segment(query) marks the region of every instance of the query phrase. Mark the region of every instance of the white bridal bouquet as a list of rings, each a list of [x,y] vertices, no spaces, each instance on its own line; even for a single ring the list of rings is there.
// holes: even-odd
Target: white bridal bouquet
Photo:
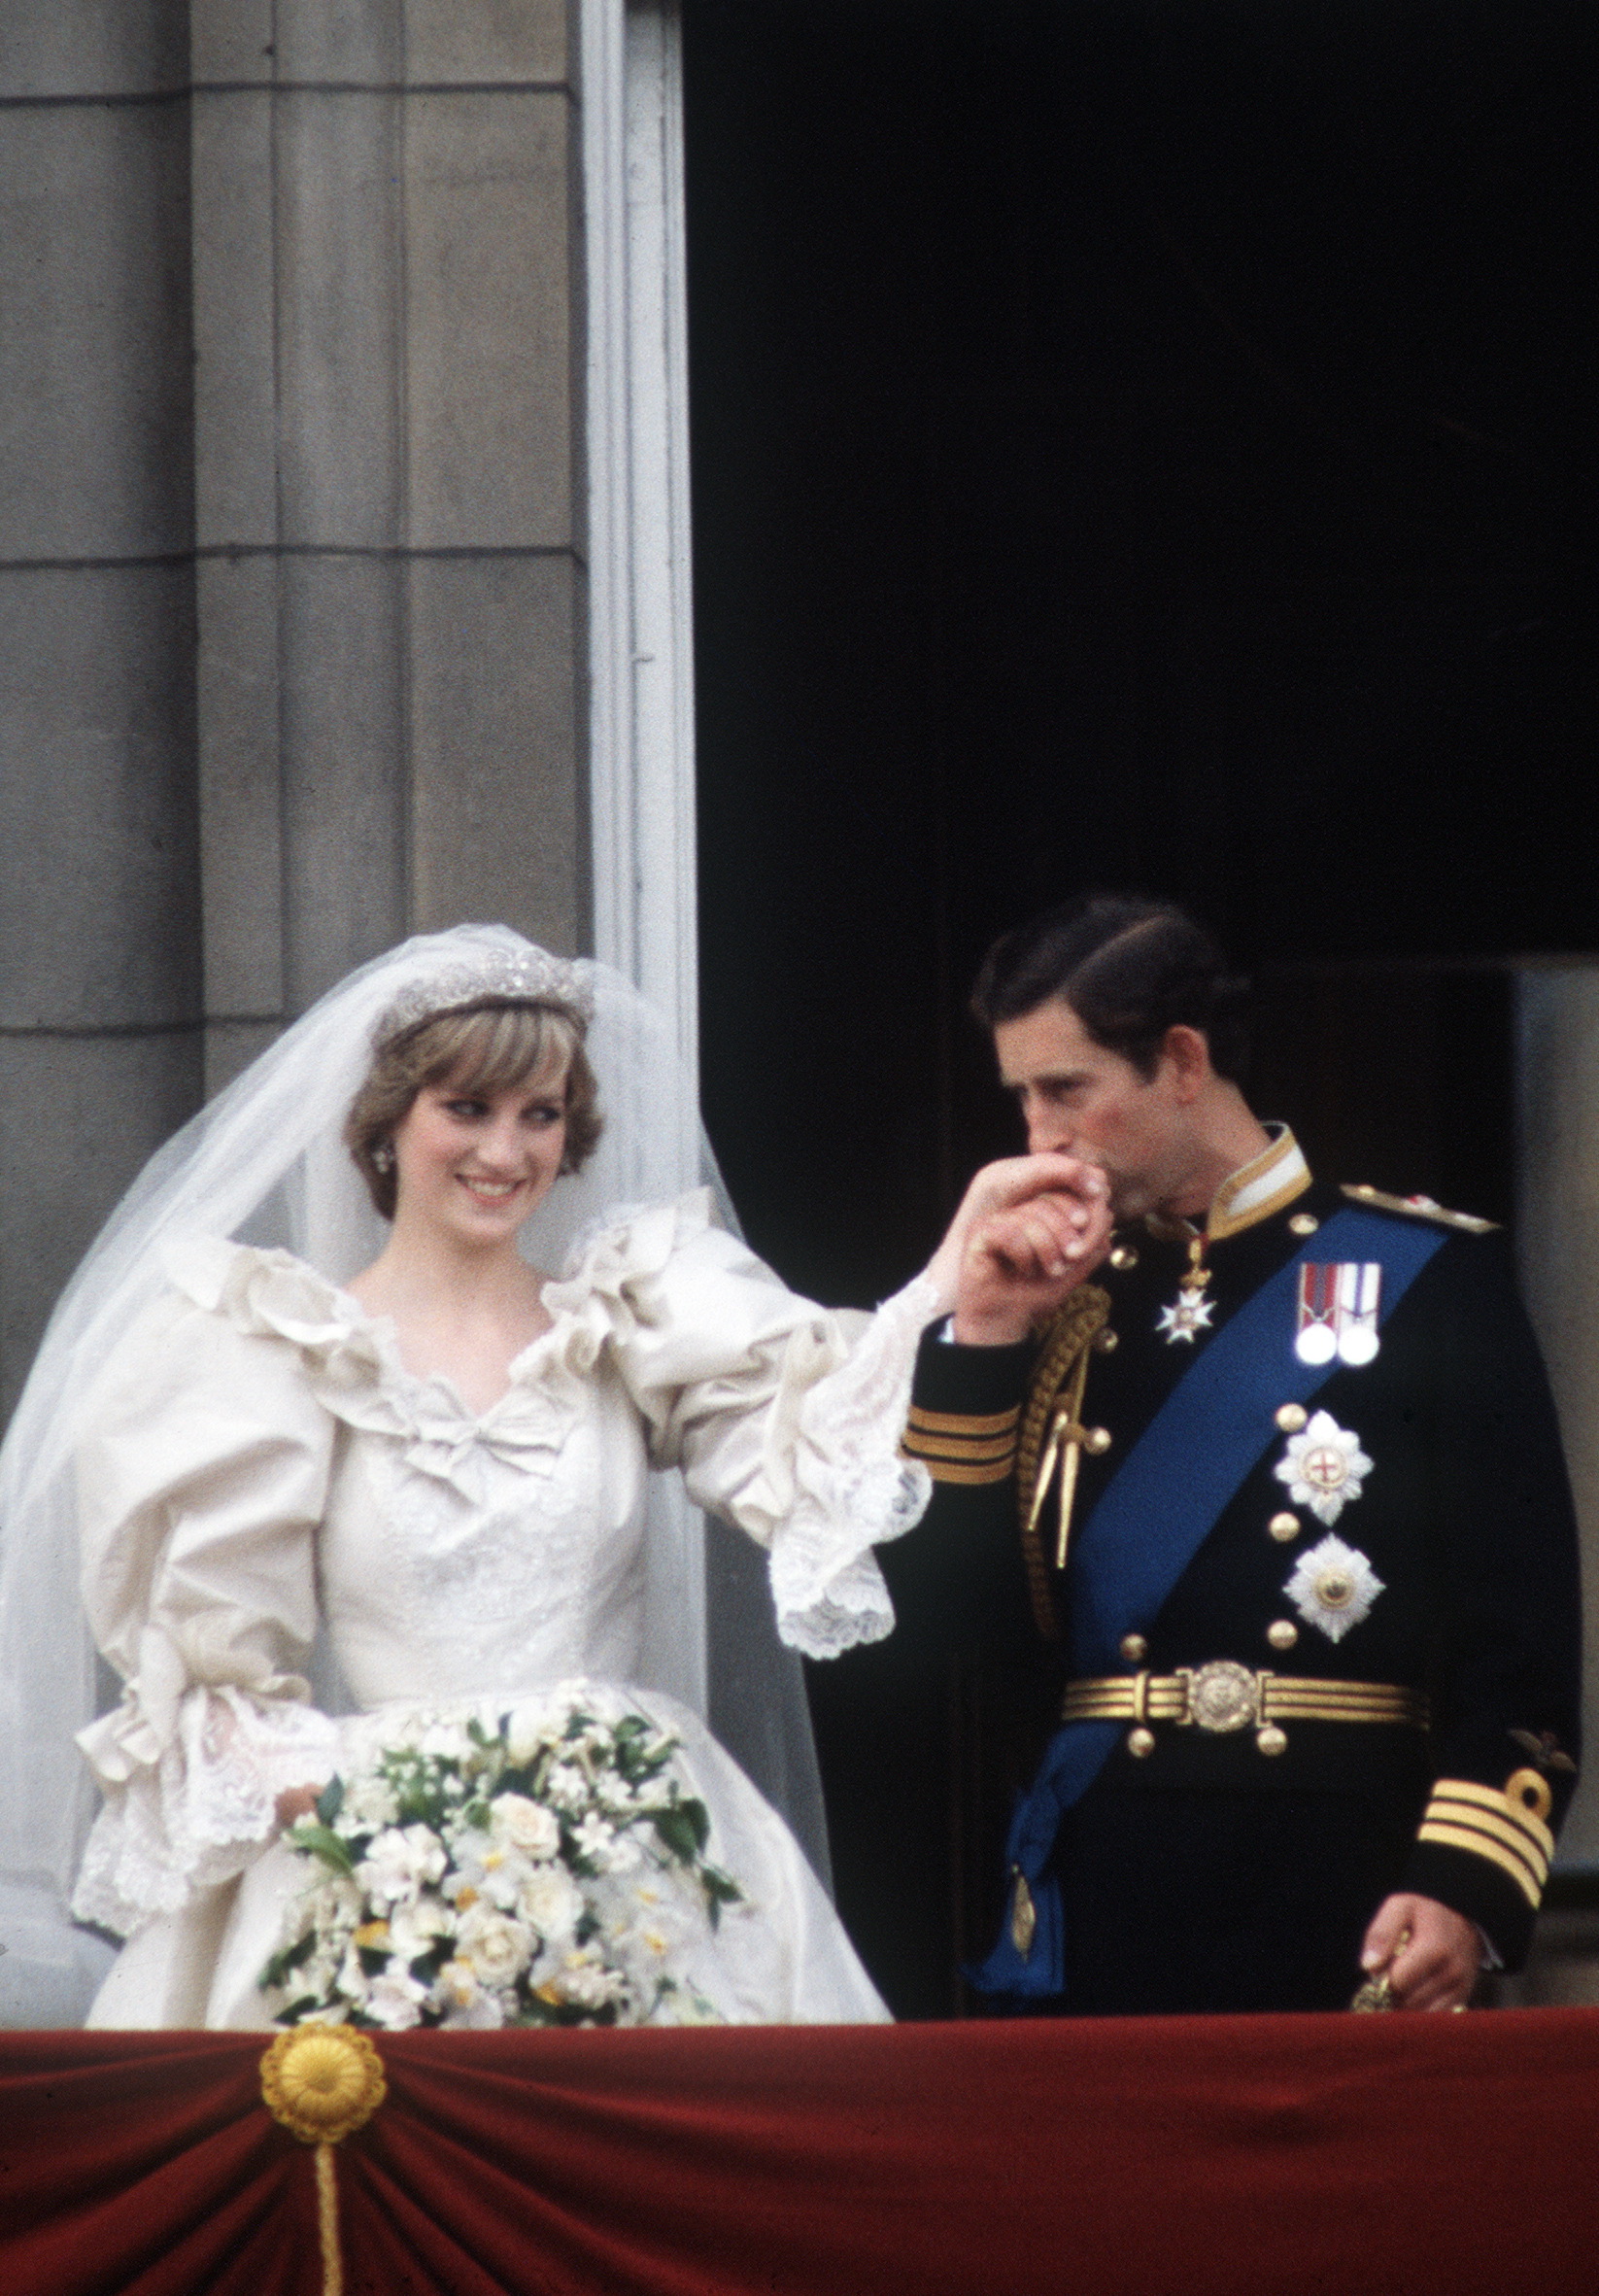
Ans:
[[[286,1915],[285,1941],[260,1975],[281,2025],[317,2020],[375,2028],[677,2024],[720,2021],[684,1973],[695,1945],[741,1895],[735,1882],[704,1859],[708,1813],[671,1771],[678,1739],[593,1684],[575,1684],[497,1709],[414,1710],[369,1746],[285,1837],[317,1870]]]

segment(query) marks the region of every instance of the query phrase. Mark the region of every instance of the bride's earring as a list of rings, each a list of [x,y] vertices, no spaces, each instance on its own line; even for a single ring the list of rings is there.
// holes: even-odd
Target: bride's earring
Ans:
[[[373,1168],[381,1175],[387,1176],[394,1169],[394,1153],[391,1144],[385,1141],[375,1144],[370,1152]]]

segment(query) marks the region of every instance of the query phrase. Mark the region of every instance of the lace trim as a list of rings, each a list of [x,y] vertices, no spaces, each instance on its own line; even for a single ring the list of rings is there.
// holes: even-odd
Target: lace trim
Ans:
[[[812,1658],[831,1658],[855,1645],[883,1639],[894,1628],[893,1604],[869,1549],[908,1532],[921,1519],[931,1498],[932,1482],[924,1463],[901,1457],[899,1444],[908,1408],[916,1353],[923,1330],[940,1310],[937,1289],[924,1274],[884,1305],[845,1362],[809,1390],[800,1407],[794,1504],[773,1536],[769,1566],[780,1637]]]
[[[131,1763],[125,1779],[108,1783],[106,1803],[92,1829],[73,1900],[75,1917],[129,1936],[159,1915],[181,1910],[197,1892],[237,1875],[276,1834],[276,1797],[290,1787],[324,1782],[336,1765],[337,1727],[308,1705],[264,1705],[231,1686],[190,1689],[178,1703],[175,1730],[155,1760]]]

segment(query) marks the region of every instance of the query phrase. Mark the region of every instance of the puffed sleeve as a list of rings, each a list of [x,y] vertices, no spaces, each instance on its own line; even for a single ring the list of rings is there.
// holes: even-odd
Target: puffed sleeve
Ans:
[[[275,1833],[274,1799],[286,1787],[323,1782],[333,1767],[333,1725],[310,1707],[304,1669],[316,1627],[314,1535],[326,1500],[335,1423],[307,1389],[295,1349],[287,1340],[245,1332],[192,1298],[165,1295],[113,1354],[85,1402],[77,1457],[84,1601],[99,1648],[125,1683],[120,1705],[79,1737],[104,1794],[74,1900],[76,1914],[125,1936],[246,1867]]]
[[[938,1305],[932,1286],[921,1277],[871,1316],[822,1309],[789,1291],[744,1243],[713,1224],[709,1193],[697,1190],[678,1203],[651,1208],[596,1239],[570,1283],[545,1291],[550,1308],[593,1317],[646,1424],[653,1464],[680,1466],[695,1502],[740,1527],[767,1551],[779,1631],[785,1642],[814,1658],[887,1635],[895,1615],[870,1548],[900,1535],[921,1519],[931,1489],[925,1466],[900,1454],[917,1343]]]

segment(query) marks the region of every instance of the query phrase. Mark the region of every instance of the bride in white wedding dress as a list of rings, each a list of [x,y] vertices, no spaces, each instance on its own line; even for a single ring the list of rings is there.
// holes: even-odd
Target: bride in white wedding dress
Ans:
[[[251,2027],[271,2021],[259,1979],[306,1868],[282,1833],[350,1755],[353,1735],[414,1710],[521,1696],[582,1678],[677,1736],[676,1774],[712,1815],[708,1852],[742,1894],[678,1974],[728,2021],[874,2020],[887,2015],[792,1832],[705,1728],[704,1579],[696,1519],[659,1471],[679,1468],[690,1497],[764,1547],[783,1641],[821,1656],[887,1632],[893,1618],[869,1548],[914,1524],[926,1498],[925,1469],[897,1456],[915,1348],[949,1287],[926,1275],[870,1318],[826,1312],[790,1293],[718,1219],[709,1188],[627,1210],[595,1201],[684,1139],[645,1008],[602,967],[559,962],[502,928],[470,927],[414,941],[342,983],[155,1160],[95,1248],[58,1313],[8,1448],[7,1630],[14,1670],[13,1826],[24,1877],[62,1871],[82,1832],[57,1732],[72,1723],[103,1797],[76,1883],[75,1915],[127,1939],[90,2012],[95,2025]],[[85,1671],[59,1636],[74,1514],[86,1619],[123,1687],[119,1704],[90,1722]],[[768,1633],[737,1654],[759,1735],[794,1697],[793,1662]],[[312,1645],[344,1690],[312,1700]],[[608,1150],[579,1179],[602,1121]]]

